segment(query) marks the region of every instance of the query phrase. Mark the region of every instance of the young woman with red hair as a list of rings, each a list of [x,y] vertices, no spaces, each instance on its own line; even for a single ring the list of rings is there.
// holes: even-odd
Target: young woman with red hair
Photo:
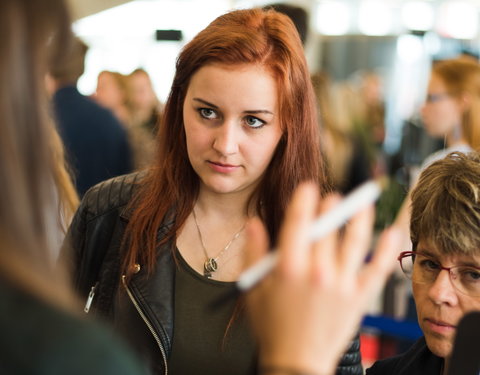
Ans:
[[[295,188],[303,181],[313,181],[320,186],[322,195],[329,190],[319,143],[319,132],[313,92],[301,42],[294,26],[288,17],[272,10],[251,9],[234,11],[219,17],[184,47],[177,60],[176,72],[159,131],[156,164],[146,172],[119,177],[96,186],[85,195],[67,236],[66,248],[73,264],[75,286],[87,301],[86,308],[107,319],[126,337],[155,374],[172,374],[257,374],[256,344],[248,329],[242,299],[220,300],[233,286],[242,270],[246,242],[244,228],[248,218],[259,217],[266,226],[271,244],[275,244],[285,210]],[[341,374],[362,374],[357,340],[355,340],[336,371]]]

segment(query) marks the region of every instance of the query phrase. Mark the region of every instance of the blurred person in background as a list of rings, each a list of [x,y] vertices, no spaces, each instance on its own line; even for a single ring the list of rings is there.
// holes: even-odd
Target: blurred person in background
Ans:
[[[88,48],[80,39],[75,38],[70,49],[66,51],[63,59],[53,62],[47,77],[47,86],[52,97],[54,115],[57,127],[66,149],[67,157],[73,170],[75,183],[78,194],[82,196],[92,186],[104,180],[117,176],[129,173],[133,171],[132,153],[128,138],[127,132],[114,115],[108,110],[100,106],[91,99],[80,94],[76,86],[78,80],[83,73],[85,57]]]
[[[321,137],[324,152],[334,188],[343,194],[347,193],[372,176],[370,165],[367,153],[362,149],[361,144],[354,136],[348,125],[342,124],[340,116],[336,111],[340,109],[333,104],[331,81],[325,72],[312,75],[312,81],[317,100],[321,131]]]
[[[309,16],[307,11],[303,8],[293,4],[285,3],[272,3],[267,5],[262,9],[272,9],[280,13],[284,14],[290,18],[294,24],[300,37],[303,46],[305,46],[306,41],[308,36]]]
[[[128,77],[120,73],[106,70],[100,72],[97,78],[97,83],[96,90],[93,97],[98,103],[112,112],[125,128],[131,127],[132,119],[132,111],[131,92],[128,81]]]
[[[287,205],[295,188],[303,181],[315,181],[324,195],[329,189],[321,149],[315,98],[301,42],[292,22],[287,16],[272,10],[249,9],[229,12],[217,18],[186,45],[178,57],[176,73],[157,138],[159,145],[155,165],[144,173],[114,179],[98,185],[85,195],[70,228],[65,244],[65,254],[73,264],[75,286],[90,307],[90,311],[110,321],[121,334],[125,336],[155,374],[180,374],[197,373],[220,374],[256,374],[258,361],[257,344],[249,329],[242,299],[224,299],[213,308],[211,304],[226,293],[235,291],[235,282],[243,269],[246,241],[244,229],[248,219],[258,215],[266,227],[271,243],[275,245]],[[335,370],[339,374],[362,374],[358,336],[344,351]]]
[[[133,113],[133,120],[136,125],[148,129],[152,134],[156,134],[161,116],[162,109],[162,105],[158,99],[153,88],[152,82],[148,73],[143,68],[136,68],[128,77],[131,89],[131,97]]]
[[[138,68],[127,76],[128,80],[131,100],[132,122],[128,130],[129,131],[130,141],[134,149],[135,163],[136,169],[142,169],[149,166],[154,160],[155,154],[155,136],[157,132],[161,118],[162,106],[154,91],[150,77],[145,70]]]
[[[47,110],[48,102],[45,87],[45,79],[50,63],[61,61],[63,52],[69,49],[71,23],[66,8],[62,0],[2,0],[0,4],[0,75],[2,83],[0,91],[0,327],[2,334],[0,357],[0,374],[143,374],[142,370],[121,344],[116,342],[112,335],[97,325],[79,318],[76,299],[70,289],[65,272],[52,262],[49,236],[51,231],[60,231],[58,224],[60,207],[68,222],[68,213],[75,204],[75,194],[64,165],[62,147]]]
[[[454,151],[467,152],[480,149],[480,65],[471,59],[459,58],[440,61],[433,64],[425,103],[421,110],[422,119],[427,133],[435,138],[444,138],[444,149],[431,154],[425,159],[420,168],[422,170],[433,162],[444,157],[449,153]],[[409,237],[408,232],[410,217],[410,198],[409,193],[403,203],[395,220],[405,231],[405,247],[409,246]],[[411,177],[412,189],[416,184],[418,172]]]

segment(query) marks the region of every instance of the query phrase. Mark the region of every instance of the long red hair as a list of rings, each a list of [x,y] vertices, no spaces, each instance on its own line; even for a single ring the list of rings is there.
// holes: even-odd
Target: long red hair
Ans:
[[[265,223],[273,244],[294,188],[302,181],[309,180],[316,181],[325,192],[328,186],[323,159],[321,155],[315,100],[302,45],[294,25],[288,17],[272,10],[251,9],[233,11],[219,17],[183,48],[177,60],[175,77],[165,108],[161,126],[158,133],[157,165],[149,171],[141,183],[139,193],[131,203],[132,214],[126,233],[129,244],[124,264],[128,275],[130,266],[139,262],[153,271],[156,259],[156,249],[159,244],[157,233],[166,216],[174,211],[175,221],[161,242],[172,240],[191,212],[199,192],[199,179],[190,164],[187,153],[183,117],[183,105],[190,79],[201,67],[211,63],[234,64],[259,64],[271,72],[277,83],[280,124],[283,134],[272,159],[248,205],[255,208]]]

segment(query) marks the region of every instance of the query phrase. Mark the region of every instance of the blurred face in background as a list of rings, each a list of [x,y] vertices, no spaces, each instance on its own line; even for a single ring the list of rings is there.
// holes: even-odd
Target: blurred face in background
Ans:
[[[462,108],[460,100],[450,95],[444,82],[438,75],[432,74],[428,87],[426,102],[422,108],[421,113],[425,128],[429,135],[437,138],[441,138],[452,133],[461,126],[462,116]]]
[[[95,97],[98,103],[107,108],[112,109],[118,108],[120,106],[124,105],[125,101],[125,95],[120,85],[115,77],[111,74],[107,72],[102,72],[98,77],[97,82],[97,86],[96,90]]]
[[[142,72],[136,72],[129,77],[131,90],[132,90],[131,95],[132,104],[135,109],[144,110],[150,109],[154,108],[157,104],[157,99],[151,83],[151,81],[147,74]]]

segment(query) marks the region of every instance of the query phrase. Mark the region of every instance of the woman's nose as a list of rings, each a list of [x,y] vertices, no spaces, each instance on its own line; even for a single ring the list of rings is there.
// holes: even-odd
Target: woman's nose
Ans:
[[[456,304],[457,298],[457,292],[450,277],[450,271],[446,270],[441,270],[438,274],[436,278],[430,286],[428,294],[434,303],[438,305],[443,304],[447,304],[452,305]]]
[[[235,154],[238,150],[238,144],[240,135],[236,125],[233,121],[226,121],[217,128],[215,134],[213,142],[213,148],[218,152],[224,156]]]

